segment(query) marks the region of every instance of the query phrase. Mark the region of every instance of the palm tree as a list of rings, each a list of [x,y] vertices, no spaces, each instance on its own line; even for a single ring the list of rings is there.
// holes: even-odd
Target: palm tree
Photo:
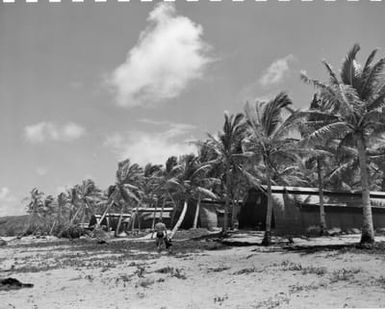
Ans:
[[[72,225],[80,214],[80,223],[84,223],[85,218],[91,216],[94,212],[93,210],[95,205],[100,199],[101,195],[101,191],[96,185],[94,181],[90,179],[85,179],[87,180],[83,180],[81,185],[75,185],[73,192],[74,196],[73,197],[75,200],[75,204],[77,204],[78,208],[76,212],[72,218],[71,217],[70,225]]]
[[[302,139],[306,143],[300,147],[307,149],[307,152],[303,154],[304,160],[304,164],[303,168],[304,174],[311,186],[318,185],[320,213],[320,235],[323,236],[327,228],[324,198],[324,193],[326,170],[332,171],[333,164],[331,159],[334,157],[335,151],[335,145],[334,140],[330,141],[326,144],[307,145],[306,141],[307,141],[306,137],[312,129],[306,122],[299,125],[299,129]],[[310,106],[311,109],[315,109],[319,107],[321,101],[315,93]],[[319,119],[312,117],[314,118],[309,118],[309,120],[317,121]],[[311,178],[313,170],[317,176]]]
[[[267,207],[265,235],[262,244],[265,245],[270,245],[271,241],[271,227],[273,202],[272,197],[272,185],[274,182],[274,178],[280,175],[292,178],[291,181],[296,177],[293,173],[297,167],[294,165],[285,166],[291,163],[295,162],[299,159],[295,154],[295,150],[296,139],[287,137],[290,131],[296,124],[298,117],[296,113],[291,113],[290,105],[293,104],[287,95],[282,92],[268,102],[257,102],[254,104],[246,104],[245,109],[245,116],[248,126],[248,135],[244,140],[245,155],[249,155],[254,162],[253,169],[248,171],[244,169],[245,173],[250,179],[254,185],[261,187],[265,182],[267,185],[267,192],[268,202]],[[292,114],[284,120],[283,113],[286,110]]]
[[[311,186],[317,186],[319,194],[319,207],[320,228],[319,235],[323,236],[327,228],[325,206],[324,191],[327,179],[329,178],[327,174],[331,169],[333,167],[331,160],[334,154],[326,145],[324,146],[319,145],[312,149],[310,148],[304,158],[304,166],[303,170],[307,169],[306,170],[305,174],[308,174],[308,177],[305,176],[307,183]],[[313,173],[317,175],[313,179]]]
[[[30,231],[31,227],[33,229],[39,228],[35,226],[35,220],[40,218],[41,216],[42,210],[44,207],[44,193],[36,188],[33,188],[30,193],[30,197],[23,199],[29,202],[28,203],[26,207],[29,214],[28,222],[25,230],[23,234],[30,232],[34,233],[35,231],[34,230]]]
[[[374,243],[374,233],[372,211],[370,201],[370,187],[368,173],[367,153],[369,138],[385,131],[385,117],[383,111],[385,104],[385,79],[383,74],[385,67],[385,57],[373,64],[376,50],[371,52],[364,65],[360,65],[356,60],[356,56],[360,48],[357,43],[348,53],[342,65],[339,77],[327,62],[323,61],[329,75],[329,81],[325,83],[310,79],[303,73],[301,79],[317,88],[322,99],[322,103],[319,109],[308,111],[308,117],[318,117],[315,129],[308,137],[309,142],[321,143],[333,139],[341,139],[340,145],[355,145],[358,154],[360,169],[363,210],[363,219],[361,244]],[[312,121],[308,121],[311,126]]]
[[[144,169],[143,180],[140,187],[142,194],[141,203],[150,207],[155,206],[155,209],[153,213],[152,229],[154,229],[157,210],[157,206],[160,200],[161,190],[160,190],[162,179],[162,165],[147,163]],[[134,218],[138,218],[138,224],[140,229],[140,219],[138,215],[138,207],[136,212]],[[134,229],[134,223],[133,221],[132,230]]]
[[[200,164],[197,157],[192,154],[181,157],[179,164],[175,168],[179,170],[178,176],[173,178],[168,181],[169,185],[173,185],[178,194],[183,201],[183,207],[182,212],[171,233],[170,238],[172,238],[179,228],[183,221],[186,213],[188,205],[188,201],[192,198],[198,199],[199,203],[202,197],[209,197],[215,199],[217,198],[215,194],[205,187],[204,187],[206,180],[205,175],[211,166],[207,164]]]
[[[58,204],[58,208],[57,217],[58,225],[60,226],[62,225],[63,213],[65,211],[65,207],[68,203],[68,197],[65,192],[61,192],[57,197]]]
[[[239,113],[235,115],[229,115],[226,111],[225,116],[225,120],[222,131],[215,136],[208,134],[209,139],[205,144],[205,146],[210,148],[216,155],[216,159],[213,163],[221,163],[221,173],[220,177],[224,188],[225,208],[225,215],[224,220],[223,233],[226,234],[228,226],[228,213],[232,196],[231,177],[231,173],[235,171],[239,164],[239,156],[242,152],[242,141],[245,131],[244,118],[243,114]],[[232,201],[233,208],[235,205],[234,201]],[[232,218],[232,223],[234,222],[235,218]]]
[[[139,186],[143,176],[143,171],[141,167],[137,164],[131,164],[129,159],[127,159],[118,163],[118,168],[116,174],[116,181],[114,185],[110,187],[109,202],[101,218],[94,228],[98,228],[100,224],[114,203],[121,205],[120,215],[117,227],[114,235],[118,235],[124,211],[125,207],[133,200],[137,203],[139,203]]]

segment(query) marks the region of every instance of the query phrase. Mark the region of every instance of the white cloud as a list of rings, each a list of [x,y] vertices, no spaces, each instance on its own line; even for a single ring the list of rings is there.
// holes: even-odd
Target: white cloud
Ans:
[[[277,84],[283,80],[287,75],[288,74],[290,69],[289,67],[289,63],[295,60],[294,56],[290,54],[290,55],[275,61],[268,67],[262,76],[259,80],[259,83],[263,86],[268,86],[272,85]]]
[[[25,137],[29,142],[34,143],[41,143],[47,141],[71,141],[79,138],[85,134],[85,129],[77,124],[70,122],[66,124],[62,125],[58,125],[51,122],[41,122],[36,124],[24,127],[24,133]]]
[[[193,138],[187,140],[186,136],[194,127],[190,125],[182,124],[168,124],[168,128],[166,130],[155,133],[151,133],[142,131],[131,131],[124,135],[119,133],[115,133],[107,137],[105,141],[105,146],[110,147],[113,152],[117,155],[118,159],[124,159],[129,158],[132,162],[144,165],[150,162],[154,164],[164,164],[169,156],[177,156],[190,153],[196,153],[196,147],[187,142],[193,140]]]
[[[191,81],[202,78],[207,64],[213,60],[206,54],[210,46],[201,39],[203,28],[186,17],[177,15],[173,4],[159,3],[150,14],[148,18],[149,25],[140,35],[138,42],[128,53],[126,61],[117,68],[113,72],[107,79],[108,84],[112,87],[116,96],[117,103],[122,106],[130,107],[142,105],[149,105],[177,97],[181,92],[185,90]]]

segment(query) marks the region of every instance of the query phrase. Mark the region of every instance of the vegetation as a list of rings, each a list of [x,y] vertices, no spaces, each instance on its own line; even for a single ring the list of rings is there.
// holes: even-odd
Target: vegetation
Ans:
[[[385,104],[385,80],[384,76],[385,62],[385,57],[373,64],[376,50],[371,53],[362,67],[355,58],[360,48],[356,43],[348,53],[342,65],[340,76],[337,75],[326,61],[323,62],[329,74],[329,81],[325,83],[309,79],[306,75],[302,75],[303,80],[312,84],[318,89],[321,99],[317,108],[309,110],[308,114],[314,117],[308,121],[313,124],[314,130],[307,137],[310,143],[314,141],[317,143],[337,139],[340,147],[351,146],[357,150],[360,174],[363,208],[363,219],[361,243],[374,243],[374,236],[373,221],[370,200],[370,190],[367,153],[371,139],[375,138],[385,132],[385,116],[383,108]]]
[[[300,111],[293,108],[293,102],[284,91],[266,102],[247,103],[243,113],[232,114],[225,113],[223,129],[215,135],[209,134],[206,140],[197,141],[197,154],[183,154],[179,157],[170,157],[164,165],[147,164],[144,168],[126,159],[118,164],[115,183],[103,191],[93,181],[88,179],[55,197],[43,193],[36,188],[31,191],[27,201],[28,222],[24,234],[37,233],[62,235],[84,223],[95,213],[102,214],[103,219],[111,210],[121,213],[116,234],[118,235],[122,220],[122,214],[128,212],[132,215],[131,228],[140,227],[138,208],[153,207],[160,209],[162,218],[165,206],[174,208],[172,216],[173,236],[182,224],[189,204],[197,203],[193,227],[197,229],[200,203],[203,198],[224,200],[224,214],[223,233],[227,233],[229,226],[236,227],[238,202],[245,198],[248,188],[257,187],[267,195],[266,229],[263,244],[269,245],[271,241],[272,204],[272,185],[304,185],[319,188],[320,202],[320,232],[324,233],[326,226],[323,193],[324,189],[356,191],[362,191],[363,219],[361,244],[374,243],[373,223],[369,193],[370,189],[385,190],[385,167],[383,158],[385,151],[382,145],[385,129],[385,79],[384,75],[385,57],[374,63],[376,50],[371,53],[363,65],[359,64],[356,58],[360,46],[354,45],[343,62],[340,74],[335,73],[330,64],[323,62],[329,76],[326,82],[311,79],[302,73],[302,80],[314,86],[315,93],[307,109]],[[177,212],[181,213],[178,220],[174,220]]]

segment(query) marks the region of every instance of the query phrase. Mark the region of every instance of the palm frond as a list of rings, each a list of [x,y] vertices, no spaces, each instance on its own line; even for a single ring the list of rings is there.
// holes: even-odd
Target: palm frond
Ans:
[[[268,102],[265,106],[262,116],[261,123],[264,129],[266,136],[271,136],[276,130],[278,126],[282,121],[282,112],[284,108],[292,104],[291,100],[285,92],[281,92],[273,99]]]
[[[331,123],[324,126],[316,130],[310,134],[309,135],[306,139],[308,143],[313,144],[321,144],[325,142],[326,141],[338,138],[342,138],[353,130],[352,129],[346,122],[340,122],[342,121],[339,122]]]
[[[340,82],[339,81],[337,76],[333,70],[330,64],[325,60],[322,61],[322,62],[326,68],[329,74],[330,78],[330,80],[331,84],[335,85],[339,85]]]
[[[379,89],[377,92],[377,94],[374,99],[369,102],[367,108],[370,111],[377,109],[379,109],[385,107],[385,84],[383,84]]]
[[[202,195],[213,199],[217,199],[218,198],[216,194],[215,194],[211,191],[203,187],[196,187],[196,189],[195,189],[198,193]]]
[[[355,81],[357,73],[356,71],[355,62],[356,55],[360,49],[360,47],[358,44],[354,44],[352,48],[348,53],[342,65],[341,74],[341,78],[344,84],[350,85],[354,87],[355,85]]]
[[[372,92],[374,88],[374,86],[383,80],[383,76],[385,67],[385,58],[382,58],[375,64],[371,67],[371,69],[365,77],[365,80],[362,88],[361,95],[362,98],[365,99],[369,98],[373,93]]]

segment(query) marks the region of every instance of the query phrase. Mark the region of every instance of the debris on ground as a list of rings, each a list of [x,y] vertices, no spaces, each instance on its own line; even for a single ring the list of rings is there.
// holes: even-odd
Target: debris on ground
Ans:
[[[14,278],[8,277],[10,278],[1,279],[0,282],[0,290],[5,291],[14,290],[24,288],[32,288],[33,286],[33,284],[29,283],[23,283],[18,280]]]

